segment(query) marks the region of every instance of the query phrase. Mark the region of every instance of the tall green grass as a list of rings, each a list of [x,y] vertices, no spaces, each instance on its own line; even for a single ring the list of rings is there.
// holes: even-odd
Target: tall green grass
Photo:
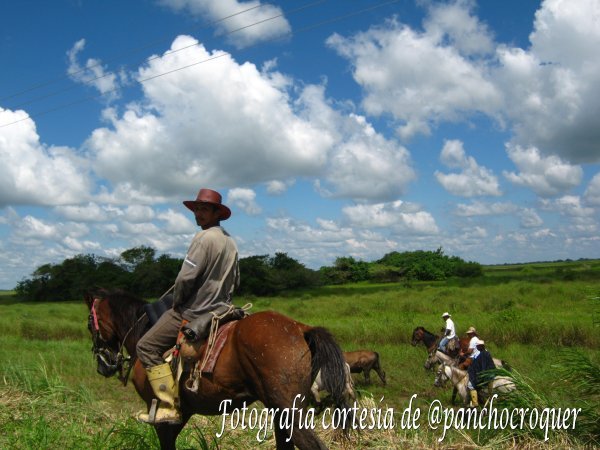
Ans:
[[[370,398],[401,413],[413,394],[418,394],[418,405],[424,409],[435,398],[450,407],[450,392],[433,387],[433,375],[424,371],[425,348],[410,346],[411,331],[418,325],[436,333],[443,325],[440,314],[450,310],[460,333],[475,325],[494,356],[508,361],[525,380],[531,391],[530,401],[535,404],[562,407],[579,405],[592,411],[586,417],[594,418],[592,404],[585,406],[585,398],[594,399],[598,392],[583,390],[593,385],[600,356],[600,329],[593,320],[594,300],[600,291],[600,278],[567,280],[550,276],[559,269],[553,266],[533,267],[533,274],[517,275],[524,267],[502,268],[502,275],[487,272],[485,278],[465,284],[456,280],[446,282],[401,284],[360,284],[328,287],[269,298],[238,298],[235,303],[253,302],[255,311],[274,309],[305,323],[330,329],[344,350],[369,349],[377,351],[388,377],[388,385],[383,387],[373,372],[371,385],[365,385],[361,374],[354,377],[365,402]],[[82,301],[41,304],[14,301],[8,296],[0,296],[0,438],[0,448],[159,448],[153,429],[130,419],[144,406],[131,386],[123,387],[115,378],[105,379],[96,373],[87,326],[87,311]],[[554,433],[549,444],[543,444],[535,433],[483,435],[479,433],[454,431],[441,443],[437,441],[439,434],[424,427],[417,431],[400,429],[354,435],[346,445],[327,433],[320,434],[333,448],[471,448],[477,446],[491,448],[519,446],[526,448],[548,445],[558,448],[583,446],[595,428],[582,422],[582,436]],[[219,418],[195,417],[179,438],[178,445],[183,448],[256,448],[258,444],[252,433],[230,430],[219,441],[213,438],[220,429]],[[582,357],[573,366],[582,369],[573,377],[557,368],[571,364],[558,359],[565,348]],[[275,448],[272,438],[260,447]]]

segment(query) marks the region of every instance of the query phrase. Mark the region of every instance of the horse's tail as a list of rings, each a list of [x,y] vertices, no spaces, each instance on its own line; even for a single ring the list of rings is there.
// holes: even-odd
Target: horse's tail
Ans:
[[[378,352],[374,351],[375,358],[374,367],[376,367],[380,368],[380,357]]]
[[[351,410],[347,402],[345,394],[346,380],[346,372],[344,355],[341,349],[330,332],[324,328],[320,327],[314,327],[304,333],[304,337],[308,345],[311,352],[311,380],[314,380],[320,369],[324,389],[330,394],[336,408],[345,408],[348,414],[348,417],[344,424],[351,426],[352,418],[350,415]]]

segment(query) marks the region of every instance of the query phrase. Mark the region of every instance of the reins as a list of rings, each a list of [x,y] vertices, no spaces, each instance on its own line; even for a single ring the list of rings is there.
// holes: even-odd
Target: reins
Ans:
[[[119,350],[117,354],[117,359],[122,362],[119,368],[120,374],[118,378],[122,382],[124,386],[126,386],[129,378],[130,373],[137,359],[137,355],[132,358],[131,355],[124,356],[123,349],[126,349],[125,345],[126,341],[130,334],[142,319],[147,318],[147,314],[144,310],[144,312],[129,329],[125,335],[119,346]],[[158,301],[160,301],[168,294],[174,289],[175,285],[174,283],[166,292],[162,294]],[[123,365],[127,364],[127,369],[125,374],[123,377]]]
[[[129,335],[142,319],[147,318],[146,312],[144,312],[128,330],[119,346],[119,350],[117,356],[118,361],[122,361],[119,370],[120,373],[118,379],[126,386],[128,381],[131,370],[134,365],[138,355],[132,358],[131,355],[124,356],[123,349],[127,347],[125,347],[125,343]],[[123,375],[123,365],[127,365],[126,373]]]
[[[426,328],[422,328],[423,332],[423,336],[422,340],[428,350],[435,345],[435,344],[439,337],[425,329]]]

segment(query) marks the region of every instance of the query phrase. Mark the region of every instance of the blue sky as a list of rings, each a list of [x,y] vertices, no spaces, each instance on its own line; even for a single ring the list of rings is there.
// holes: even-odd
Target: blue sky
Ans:
[[[40,266],[83,253],[114,257],[129,248],[143,244],[177,257],[183,256],[196,228],[182,200],[193,199],[201,186],[219,190],[234,214],[223,226],[236,238],[241,256],[284,252],[313,268],[332,264],[339,255],[370,261],[392,251],[443,248],[446,253],[485,264],[599,257],[600,164],[600,1],[570,0],[482,2],[470,1],[286,1],[266,3],[229,0],[142,0],[134,2],[74,0],[5,2],[0,17],[0,288],[9,289]]]

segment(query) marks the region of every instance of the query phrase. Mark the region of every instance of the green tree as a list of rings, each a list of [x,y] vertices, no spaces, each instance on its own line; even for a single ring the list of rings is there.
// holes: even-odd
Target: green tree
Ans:
[[[240,259],[240,266],[241,280],[238,294],[245,295],[272,295],[290,289],[295,289],[316,286],[321,284],[321,279],[318,273],[306,267],[295,259],[290,257],[285,253],[278,252],[272,258],[268,255],[253,256]]]
[[[335,261],[333,268],[327,269],[322,268],[321,271],[327,282],[333,284],[342,284],[350,282],[364,281],[369,279],[369,263],[362,261],[358,261],[352,257],[338,257]]]
[[[46,264],[39,267],[34,271],[31,278],[21,280],[15,288],[16,292],[21,298],[36,301],[51,301],[80,299],[85,291],[98,287],[117,287],[130,290],[141,296],[158,296],[165,292],[173,283],[181,265],[181,261],[165,255],[155,259],[155,250],[148,247],[138,247],[124,251],[117,261],[92,255],[77,255],[58,264]]]
[[[151,264],[154,260],[156,252],[153,248],[145,246],[139,246],[124,251],[121,253],[120,258],[127,270],[134,271],[136,267],[142,264]]]
[[[238,290],[238,294],[245,295],[269,295],[276,292],[273,286],[270,274],[269,259],[269,255],[258,255],[239,259],[240,271],[240,286]]]

